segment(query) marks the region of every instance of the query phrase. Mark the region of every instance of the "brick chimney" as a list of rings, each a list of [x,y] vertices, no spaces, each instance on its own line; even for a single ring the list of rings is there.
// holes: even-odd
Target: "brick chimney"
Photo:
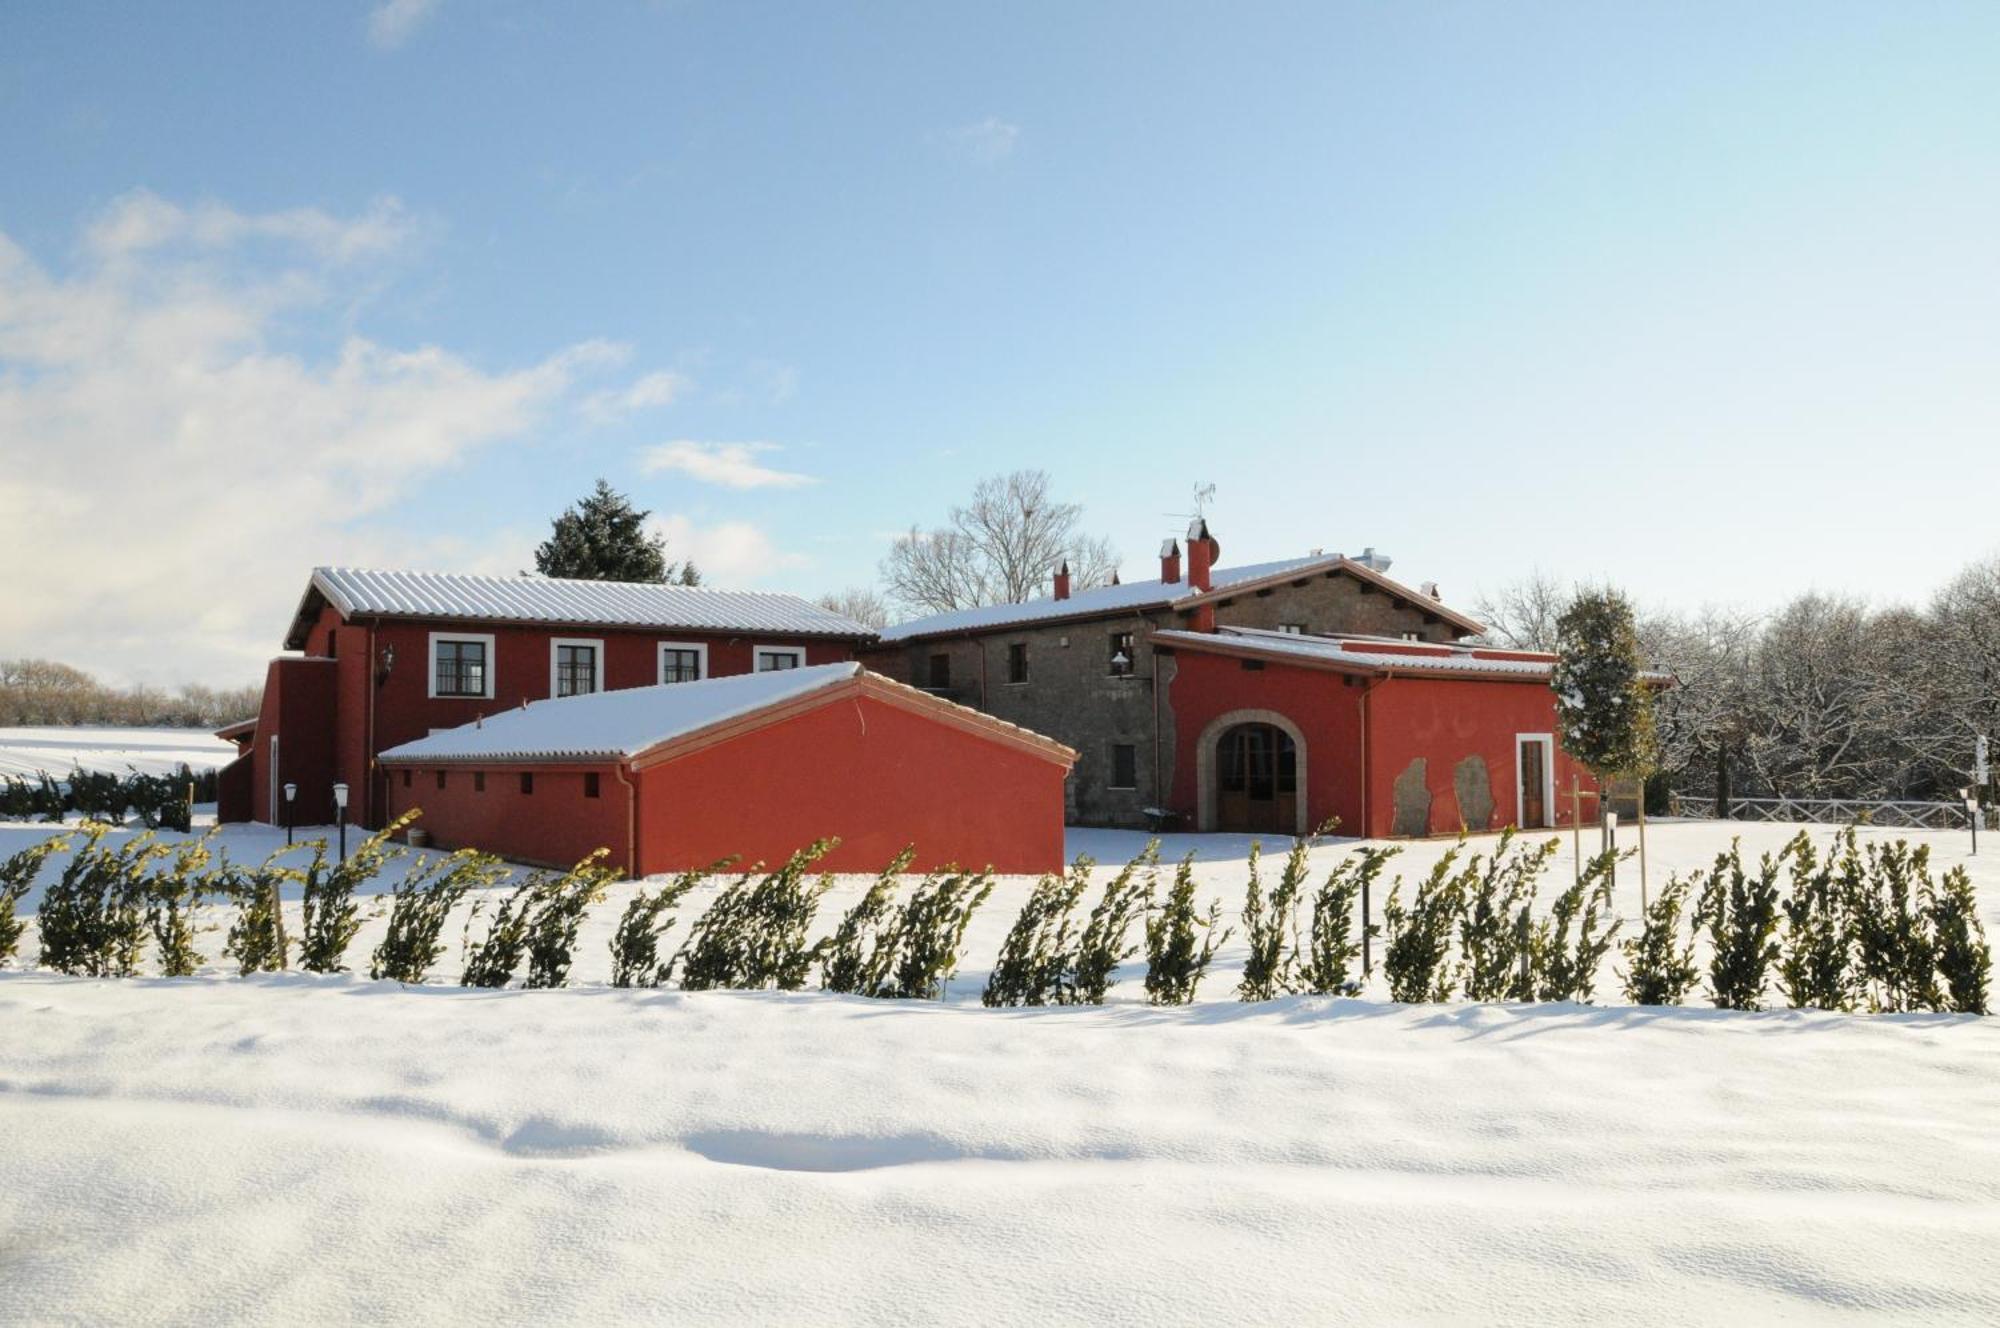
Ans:
[[[1196,517],[1190,526],[1187,539],[1188,583],[1192,591],[1205,592],[1211,589],[1211,571],[1220,552],[1219,543],[1210,535],[1204,518]]]
[[[1059,601],[1070,599],[1071,579],[1071,573],[1065,560],[1054,573],[1054,598]]]
[[[1181,550],[1177,541],[1170,538],[1162,544],[1160,552],[1161,567],[1160,580],[1164,583],[1170,584],[1179,583],[1181,576]]]

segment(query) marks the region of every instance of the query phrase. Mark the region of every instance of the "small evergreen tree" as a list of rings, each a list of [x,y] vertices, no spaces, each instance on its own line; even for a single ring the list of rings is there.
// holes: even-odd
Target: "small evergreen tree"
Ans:
[[[1964,866],[1948,870],[1938,887],[1928,893],[1925,904],[1933,938],[1942,1007],[1953,1012],[1986,1015],[1993,958],[1978,915],[1973,884]]]
[[[46,859],[55,853],[67,850],[70,844],[69,835],[55,835],[19,851],[0,863],[0,965],[13,959],[25,927],[25,921],[16,911],[19,903],[32,887]]]
[[[1608,928],[1599,929],[1611,903],[1613,872],[1622,855],[1616,849],[1603,851],[1589,860],[1573,884],[1556,897],[1547,919],[1537,926],[1533,943],[1534,1000],[1588,1003],[1593,995],[1597,971],[1605,954],[1610,950],[1621,923],[1614,919]],[[1576,928],[1574,946],[1569,938],[1572,923]],[[1551,849],[1560,842],[1551,840]]]
[[[523,880],[494,907],[493,919],[477,946],[469,940],[472,926],[484,910],[485,900],[476,900],[468,911],[464,926],[462,986],[490,989],[504,988],[514,979],[528,946],[528,938],[534,909],[544,894],[551,874],[537,871]]]
[[[873,997],[885,994],[895,956],[895,927],[898,912],[893,897],[916,854],[914,845],[906,847],[886,866],[860,901],[847,911],[824,950],[821,963],[822,989],[838,993]]]
[[[214,829],[200,838],[183,841],[173,848],[170,861],[144,879],[143,892],[146,920],[159,952],[162,977],[191,977],[199,970],[201,959],[196,942],[196,913],[203,899],[213,892],[218,882],[209,875]]]
[[[1515,829],[1511,825],[1503,831],[1483,869],[1478,854],[1469,861],[1466,887],[1459,899],[1458,931],[1463,959],[1463,991],[1468,1000],[1533,999],[1532,984],[1522,976],[1532,965],[1533,937],[1531,912],[1540,877],[1561,842],[1552,838],[1533,851],[1514,852]]]
[[[754,866],[722,892],[695,925],[695,929],[676,956],[685,990],[724,988],[796,990],[803,985],[818,952],[805,941],[820,899],[831,884],[827,877],[809,884],[807,870],[839,841],[825,838],[795,853],[781,869],[754,881],[760,866]]]
[[[282,886],[285,881],[304,881],[304,872],[280,864],[279,859],[298,846],[288,846],[270,854],[262,865],[253,869],[231,868],[224,875],[223,889],[236,902],[238,911],[225,940],[225,954],[238,963],[240,975],[281,971],[287,967],[289,944],[282,913]]]
[[[671,981],[674,961],[671,956],[662,964],[659,953],[660,942],[677,920],[668,911],[715,872],[726,869],[733,858],[680,874],[655,891],[640,890],[626,906],[611,942],[613,987],[660,987]]]
[[[1248,1002],[1270,1000],[1294,990],[1294,955],[1288,951],[1287,942],[1296,932],[1295,908],[1304,890],[1308,871],[1307,860],[1313,839],[1294,839],[1277,883],[1267,900],[1262,894],[1259,869],[1261,846],[1253,842],[1249,855],[1245,905],[1241,917],[1249,950],[1239,988],[1239,999]]]
[[[1657,763],[1658,747],[1650,693],[1643,682],[1637,634],[1629,601],[1617,590],[1583,590],[1557,619],[1557,662],[1550,677],[1556,700],[1558,726],[1563,748],[1599,777],[1643,776]]]
[[[1699,977],[1692,939],[1683,947],[1679,941],[1680,921],[1691,891],[1691,882],[1676,875],[1647,906],[1640,937],[1623,943],[1622,949],[1628,967],[1624,977],[1625,994],[1634,1004],[1659,1006],[1683,1004]]]
[[[1400,852],[1400,847],[1362,847],[1341,858],[1313,898],[1309,942],[1302,950],[1299,972],[1301,990],[1313,994],[1359,995],[1361,984],[1349,974],[1362,949],[1354,925],[1356,905],[1366,885],[1378,878],[1388,860]]]
[[[1853,1008],[1856,983],[1853,968],[1853,921],[1849,915],[1862,871],[1854,832],[1851,828],[1836,837],[1823,861],[1803,831],[1791,843],[1791,890],[1783,905],[1786,925],[1779,965],[1779,983],[1792,1007],[1842,1011]]]
[[[1868,843],[1861,871],[1848,882],[1855,895],[1849,906],[1854,933],[1857,964],[1872,1009],[1886,1013],[1939,1009],[1940,999],[1935,982],[1935,937],[1923,901],[1930,882],[1928,845],[1910,846],[1905,840],[1884,844]]]
[[[1454,983],[1448,960],[1453,924],[1461,910],[1460,900],[1467,886],[1466,877],[1453,873],[1464,848],[1463,841],[1445,853],[1419,887],[1407,909],[1400,901],[1402,878],[1397,879],[1383,908],[1388,940],[1384,955],[1384,968],[1392,1000],[1407,1003],[1449,1000]]]
[[[372,955],[370,978],[420,985],[445,948],[439,939],[450,912],[474,889],[491,887],[507,877],[508,869],[497,857],[466,848],[446,856],[422,859],[392,890],[387,933]]]
[[[330,973],[344,972],[344,954],[361,927],[361,913],[355,897],[359,887],[379,874],[388,863],[404,855],[406,850],[390,842],[392,836],[406,828],[419,814],[412,810],[362,842],[344,862],[329,862],[325,840],[309,841],[314,855],[303,875],[303,890],[300,967],[307,972]]]
[[[1779,877],[1796,846],[1796,841],[1786,844],[1777,855],[1763,854],[1755,877],[1743,870],[1739,841],[1733,841],[1731,849],[1718,857],[1705,883],[1694,914],[1694,929],[1708,931],[1711,951],[1710,978],[1714,1003],[1719,1009],[1760,1010],[1770,969],[1778,957]]]
[[[551,537],[536,548],[536,570],[547,577],[626,582],[700,584],[699,574],[691,563],[677,567],[666,560],[664,537],[646,535],[643,524],[651,512],[634,509],[628,498],[600,478],[591,493],[553,520]]]
[[[1011,926],[982,996],[982,1003],[990,1007],[1060,1004],[1065,977],[1075,966],[1075,952],[1071,934],[1074,910],[1088,887],[1095,864],[1088,855],[1079,855],[1066,875],[1050,874],[1040,878]]]
[[[1213,901],[1205,917],[1196,911],[1193,869],[1194,853],[1190,852],[1178,865],[1173,886],[1162,909],[1148,918],[1145,928],[1148,964],[1145,985],[1150,1001],[1156,1005],[1182,1005],[1192,1003],[1199,985],[1217,950],[1231,934],[1227,928],[1218,932],[1220,901]]]
[[[85,839],[56,882],[45,890],[38,915],[43,964],[62,973],[96,977],[129,977],[135,972],[147,930],[143,910],[147,870],[152,862],[172,851],[149,831],[133,837],[117,850],[105,849],[101,842],[112,826],[86,821],[79,828]]]
[[[905,999],[941,999],[945,985],[957,972],[964,935],[974,912],[985,902],[994,888],[990,872],[970,874],[950,868],[928,879],[899,911],[895,936],[896,961],[889,995]]]
[[[619,872],[604,865],[610,849],[600,847],[563,874],[549,877],[539,893],[535,910],[527,930],[528,970],[525,986],[533,990],[566,986],[581,920],[590,905],[602,900],[609,886],[619,878]]]
[[[1088,918],[1066,981],[1062,985],[1060,1003],[1103,1005],[1115,968],[1138,952],[1136,945],[1127,947],[1125,940],[1133,917],[1143,917],[1149,911],[1157,879],[1159,841],[1153,840],[1108,883]]]

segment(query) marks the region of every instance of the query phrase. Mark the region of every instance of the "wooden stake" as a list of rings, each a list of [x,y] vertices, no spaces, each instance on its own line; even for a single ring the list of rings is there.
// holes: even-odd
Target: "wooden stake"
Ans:
[[[1581,874],[1581,794],[1579,777],[1573,773],[1572,778],[1573,826],[1574,852],[1574,867],[1576,882],[1580,884]]]
[[[1642,779],[1637,809],[1638,814],[1639,852],[1641,873],[1642,923],[1648,904],[1648,887],[1646,841],[1645,787]]]

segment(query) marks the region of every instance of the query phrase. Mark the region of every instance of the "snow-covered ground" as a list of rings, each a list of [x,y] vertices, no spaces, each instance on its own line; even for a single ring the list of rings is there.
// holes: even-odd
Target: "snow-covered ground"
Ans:
[[[1109,1009],[986,1011],[976,994],[1028,882],[1008,880],[980,916],[948,1003],[895,1003],[803,994],[409,989],[347,977],[98,981],[0,973],[0,1322],[160,1321],[1249,1322],[2000,1322],[2000,1020],[1558,1006],[1429,1006],[1298,998],[1249,1007],[1230,999],[1243,951],[1232,941],[1195,1008],[1149,1009],[1129,967]],[[1790,827],[1654,826],[1653,873],[1703,864],[1737,832],[1751,849],[1776,845]],[[1240,906],[1242,842],[1207,836],[1166,845],[1199,848],[1203,885]],[[600,984],[623,887],[585,925],[576,979]],[[2000,935],[2000,844],[1974,863],[1988,929]],[[1071,847],[1115,862],[1141,837],[1078,831]],[[231,853],[257,858],[283,833],[231,827]],[[1939,868],[1967,860],[1964,835],[1930,834]],[[1446,846],[1411,844],[1395,867],[1414,877]],[[822,907],[828,926],[863,884],[843,879]],[[47,833],[50,827],[4,826],[0,853]],[[349,956],[364,968],[379,918]],[[1637,875],[1628,871],[1620,904],[1636,909]]]
[[[176,772],[184,764],[197,771],[226,765],[236,757],[235,746],[199,729],[101,726],[52,727],[0,727],[0,775],[32,779],[44,771],[60,781],[75,768],[123,775],[131,771],[156,775]]]

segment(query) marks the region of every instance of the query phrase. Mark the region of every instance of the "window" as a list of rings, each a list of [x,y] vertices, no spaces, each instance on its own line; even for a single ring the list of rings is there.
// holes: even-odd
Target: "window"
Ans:
[[[450,636],[433,634],[430,640],[432,660],[432,696],[438,698],[453,697],[488,698],[493,695],[490,661],[493,649],[492,636]]]
[[[446,786],[446,772],[441,769],[436,772],[436,787],[443,790]]]
[[[534,791],[534,777],[532,772],[522,772],[519,777],[519,784],[521,795],[532,795]]]
[[[412,781],[412,772],[408,769],[404,769],[401,773],[401,782],[403,787],[407,788],[411,787]]]
[[[598,772],[585,772],[583,780],[585,798],[598,798],[600,794],[600,776]]]
[[[1134,635],[1131,631],[1112,632],[1110,639],[1109,671],[1114,676],[1129,676],[1133,673],[1135,662]]]
[[[753,668],[758,672],[794,669],[802,667],[806,661],[804,648],[792,647],[756,647],[753,653]]]
[[[473,789],[475,793],[483,793],[485,790],[485,773],[482,771],[473,773]]]
[[[1280,622],[1275,629],[1282,634],[1301,635],[1306,634],[1306,625],[1302,623],[1290,622]]]
[[[1401,633],[1401,639],[1405,641],[1416,642],[1421,642],[1423,639],[1421,632],[1417,631],[1405,631]]]
[[[603,690],[603,644],[601,640],[556,638],[551,641],[551,669],[550,696],[557,697],[590,694]]]
[[[659,682],[672,683],[695,681],[708,676],[706,643],[662,643],[660,647]]]
[[[950,656],[940,653],[929,656],[928,679],[928,686],[932,689],[942,690],[950,687]]]
[[[1028,680],[1028,648],[1026,642],[1015,642],[1008,645],[1008,682],[1012,684],[1025,684]]]
[[[1131,744],[1114,744],[1111,748],[1111,777],[1108,786],[1115,789],[1135,789],[1137,785],[1136,760],[1136,747]]]

